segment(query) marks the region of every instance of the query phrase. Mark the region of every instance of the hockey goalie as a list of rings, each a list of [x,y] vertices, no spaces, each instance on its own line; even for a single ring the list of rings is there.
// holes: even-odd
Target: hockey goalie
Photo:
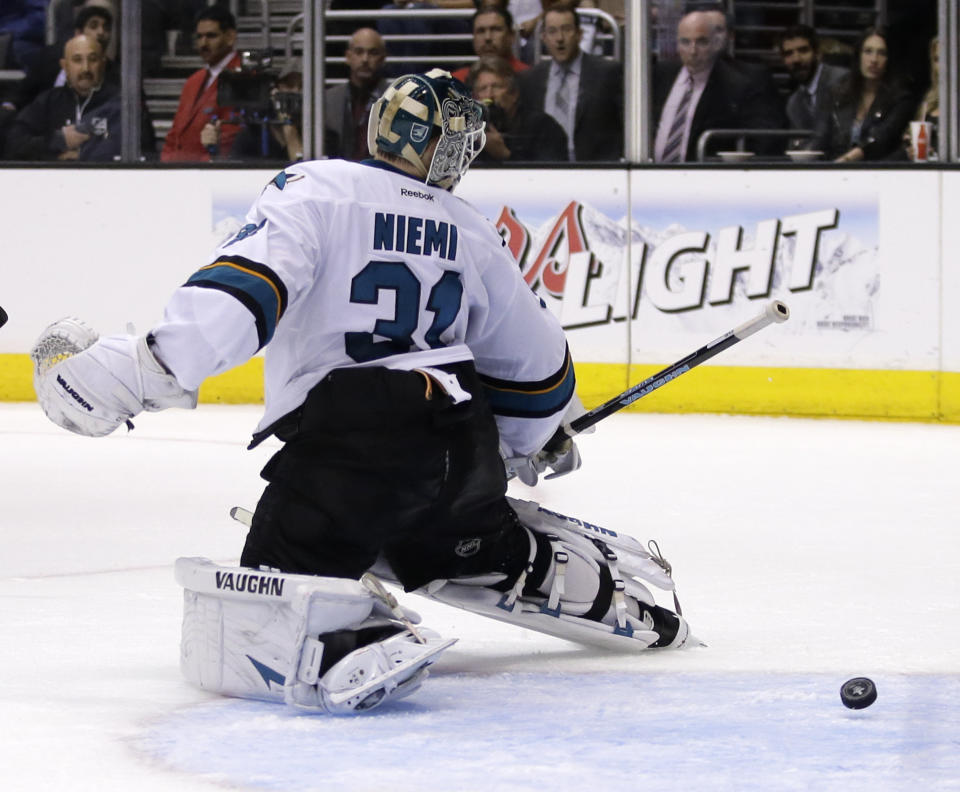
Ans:
[[[99,335],[77,319],[60,320],[43,331],[32,352],[38,401],[52,421],[81,435],[104,436],[145,411],[195,407],[200,383],[265,349],[265,410],[250,447],[273,435],[283,443],[261,472],[266,486],[250,519],[239,568],[220,567],[202,559],[179,559],[175,574],[184,591],[182,670],[192,684],[227,695],[280,701],[297,708],[334,713],[365,711],[415,691],[451,640],[439,637],[393,597],[381,580],[452,606],[584,644],[629,651],[683,647],[692,640],[679,610],[658,605],[652,591],[673,592],[670,568],[652,545],[506,497],[508,476],[535,485],[541,473],[566,474],[581,466],[573,439],[554,434],[578,412],[574,368],[560,324],[526,285],[492,224],[451,192],[485,142],[481,108],[447,72],[435,71],[395,79],[371,110],[368,139],[372,159],[359,163],[330,160],[290,165],[267,185],[248,213],[246,225],[170,296],[161,319],[146,335]]]

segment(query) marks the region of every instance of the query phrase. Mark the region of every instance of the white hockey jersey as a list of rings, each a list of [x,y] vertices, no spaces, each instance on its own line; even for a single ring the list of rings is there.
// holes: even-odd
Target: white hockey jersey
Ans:
[[[302,404],[308,392],[333,368],[373,365],[405,370],[473,359],[496,416],[504,449],[510,456],[538,450],[555,429],[574,390],[574,372],[560,324],[523,281],[495,228],[471,206],[445,190],[424,184],[380,162],[355,163],[331,160],[290,165],[267,185],[247,215],[245,227],[214,251],[213,258],[172,295],[160,324],[152,330],[156,352],[185,388],[196,388],[206,377],[225,371],[265,348],[265,411],[258,432]]]

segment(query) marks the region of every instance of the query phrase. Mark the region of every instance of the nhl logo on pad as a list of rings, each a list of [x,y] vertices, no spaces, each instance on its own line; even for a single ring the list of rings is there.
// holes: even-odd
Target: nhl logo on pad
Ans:
[[[465,558],[475,555],[480,550],[481,540],[478,536],[474,538],[460,541],[455,548],[455,553],[459,556]]]

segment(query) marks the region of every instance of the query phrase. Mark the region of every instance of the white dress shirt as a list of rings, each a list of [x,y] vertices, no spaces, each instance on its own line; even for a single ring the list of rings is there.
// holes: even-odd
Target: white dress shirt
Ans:
[[[208,74],[204,86],[203,91],[207,90],[217,78],[230,61],[236,54],[236,50],[231,50],[223,59],[214,65],[207,67]]]

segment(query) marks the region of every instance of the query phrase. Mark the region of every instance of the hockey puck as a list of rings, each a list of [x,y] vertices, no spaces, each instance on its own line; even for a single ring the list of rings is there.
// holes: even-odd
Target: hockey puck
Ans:
[[[0,328],[7,322],[8,318],[7,314],[1,306],[0,309]]]
[[[843,704],[850,709],[864,709],[874,703],[877,698],[877,690],[873,681],[865,677],[857,677],[847,681],[841,686],[840,695]]]

